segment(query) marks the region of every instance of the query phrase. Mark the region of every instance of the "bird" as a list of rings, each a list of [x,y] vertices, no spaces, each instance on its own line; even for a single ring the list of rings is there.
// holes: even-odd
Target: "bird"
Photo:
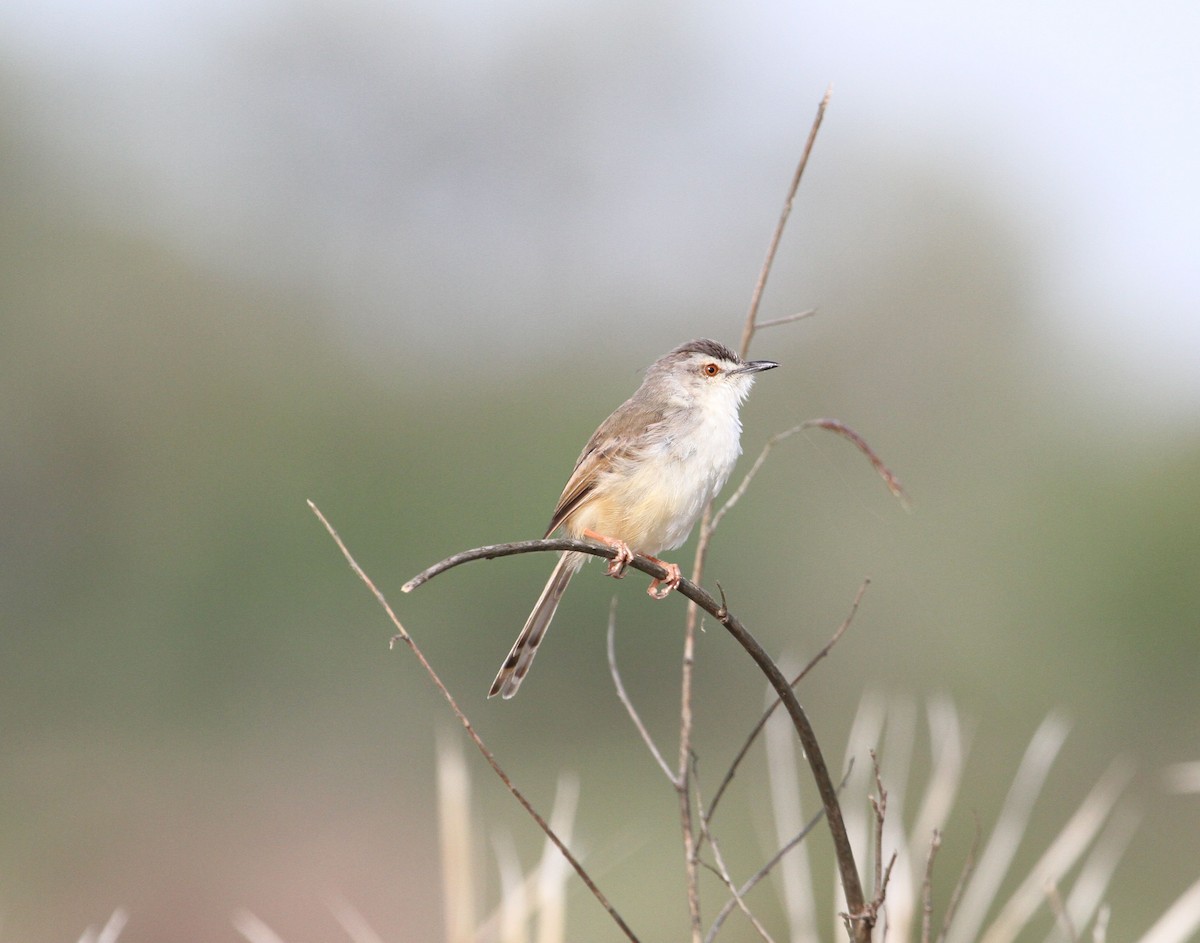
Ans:
[[[669,573],[665,579],[654,579],[646,590],[654,598],[663,599],[681,582],[680,566],[658,559],[657,554],[683,545],[703,510],[725,484],[741,452],[739,410],[759,373],[779,366],[771,360],[746,361],[724,344],[704,338],[685,342],[657,360],[647,370],[639,388],[600,425],[584,447],[558,501],[545,532],[547,538],[558,529],[571,538],[595,540],[617,551],[607,568],[607,574],[620,579],[636,552],[661,565]],[[513,698],[523,681],[571,579],[590,555],[566,550],[560,558],[489,690],[488,697]]]

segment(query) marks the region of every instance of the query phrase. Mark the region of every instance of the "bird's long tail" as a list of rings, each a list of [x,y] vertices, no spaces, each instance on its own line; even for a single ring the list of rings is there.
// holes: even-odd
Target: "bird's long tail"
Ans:
[[[562,555],[518,637],[491,686],[488,697],[499,694],[506,699],[513,697],[530,668],[539,646],[552,620],[561,599],[572,577],[582,564],[585,558],[583,554],[568,552]]]

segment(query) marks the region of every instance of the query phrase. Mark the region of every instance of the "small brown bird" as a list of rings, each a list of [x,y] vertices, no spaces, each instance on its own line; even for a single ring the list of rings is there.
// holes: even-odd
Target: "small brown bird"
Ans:
[[[653,555],[684,544],[703,509],[726,482],[741,451],[739,408],[749,392],[757,373],[779,366],[774,361],[745,361],[719,342],[701,338],[681,345],[652,364],[638,390],[602,423],[584,448],[551,517],[546,536],[558,529],[571,538],[590,538],[615,548],[617,555],[608,565],[607,574],[620,578],[636,551],[663,566],[670,575],[664,580],[653,580],[647,592],[661,600],[680,582],[680,568]],[[514,697],[528,670],[570,580],[589,556],[581,552],[564,552],[488,692],[490,696]]]

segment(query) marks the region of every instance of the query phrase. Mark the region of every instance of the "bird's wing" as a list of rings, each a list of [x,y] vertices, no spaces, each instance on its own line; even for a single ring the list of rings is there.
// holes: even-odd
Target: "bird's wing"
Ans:
[[[565,519],[584,503],[596,486],[601,471],[611,467],[624,458],[636,455],[644,447],[647,434],[663,417],[664,410],[646,411],[632,406],[628,401],[605,420],[586,444],[558,501],[546,531],[547,537],[563,523]],[[618,434],[617,429],[633,430],[633,434]],[[636,411],[640,413],[635,420],[632,413]]]

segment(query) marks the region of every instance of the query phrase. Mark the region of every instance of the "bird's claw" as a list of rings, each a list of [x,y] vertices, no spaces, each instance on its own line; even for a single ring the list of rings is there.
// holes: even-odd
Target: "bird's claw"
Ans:
[[[673,590],[677,588],[682,578],[680,567],[676,564],[659,560],[658,563],[669,573],[665,579],[653,579],[647,590],[648,595],[657,600],[664,599]]]
[[[624,541],[610,541],[610,546],[616,551],[616,555],[609,561],[606,571],[608,575],[618,579],[623,577],[628,564],[632,562],[634,555],[629,546]]]

